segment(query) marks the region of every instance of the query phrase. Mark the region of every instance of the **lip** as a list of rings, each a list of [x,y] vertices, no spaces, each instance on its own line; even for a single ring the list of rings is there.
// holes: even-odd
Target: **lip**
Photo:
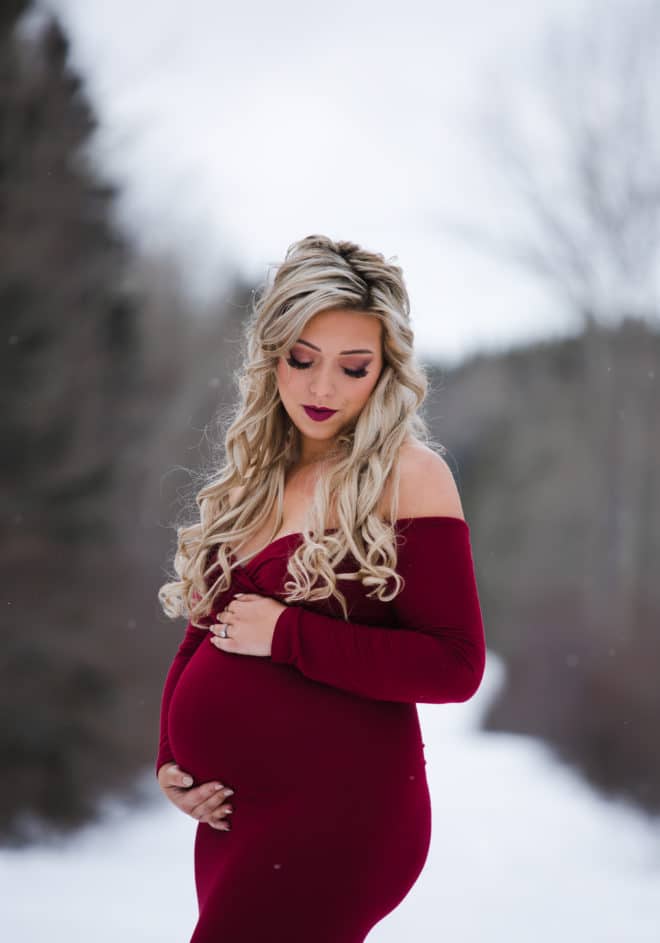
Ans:
[[[323,421],[329,418],[337,412],[337,410],[323,409],[322,410],[316,409],[312,406],[304,405],[303,403],[303,408],[309,417],[316,421]]]

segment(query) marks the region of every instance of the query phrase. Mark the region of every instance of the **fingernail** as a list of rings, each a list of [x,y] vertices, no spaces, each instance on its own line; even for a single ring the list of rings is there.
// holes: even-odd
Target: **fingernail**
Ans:
[[[189,776],[185,776],[183,779],[183,785],[186,786],[191,786],[193,783],[193,778]]]

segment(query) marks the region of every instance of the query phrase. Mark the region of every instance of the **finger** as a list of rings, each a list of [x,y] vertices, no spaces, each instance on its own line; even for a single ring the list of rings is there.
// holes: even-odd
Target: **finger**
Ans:
[[[205,796],[200,802],[193,807],[190,814],[199,820],[204,820],[213,813],[217,812],[222,805],[228,802],[231,795],[233,795],[233,790],[227,787],[221,789],[216,791],[209,796]]]
[[[176,763],[173,761],[166,761],[160,765],[157,771],[157,777],[160,783],[163,784],[165,778],[169,773],[170,769],[176,767]]]
[[[183,805],[184,810],[196,818],[201,818],[204,814],[204,809],[208,810],[215,807],[218,803],[224,800],[228,793],[228,788],[217,782],[209,782],[189,791],[186,795],[186,800]]]
[[[167,785],[172,786],[177,786],[185,788],[192,786],[194,782],[193,777],[182,769],[175,763],[167,769],[166,772]]]
[[[237,643],[235,638],[231,637],[225,638],[214,634],[209,640],[212,645],[218,649],[232,653],[237,650]]]
[[[239,613],[238,609],[229,610],[229,607],[226,607],[216,613],[215,617],[215,621],[211,624],[215,627],[216,623],[223,623],[223,622],[231,624],[232,621],[236,619]]]
[[[206,822],[210,825],[220,822],[231,822],[231,818],[234,812],[234,806],[229,802],[224,802],[216,809],[212,809],[204,815],[202,816],[201,821]]]
[[[233,636],[227,635],[226,637],[221,634],[225,631],[230,632],[236,632],[239,628],[238,624],[235,622],[220,622],[218,625],[210,626],[210,640],[213,641],[216,639],[227,641]]]
[[[234,601],[238,602],[249,601],[255,600],[261,598],[259,594],[249,593],[236,593],[229,602],[228,605],[231,605]]]
[[[233,807],[228,804],[223,804],[220,808],[209,814],[203,819],[206,823],[216,828],[221,828],[225,830],[230,830],[232,822],[231,817],[233,813]]]

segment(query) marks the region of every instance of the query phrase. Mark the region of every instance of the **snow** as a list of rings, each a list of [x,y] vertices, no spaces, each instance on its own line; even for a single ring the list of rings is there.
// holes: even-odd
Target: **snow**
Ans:
[[[480,719],[505,676],[501,661],[489,651],[486,674],[478,694],[467,703],[452,705],[419,705],[433,808],[432,840],[425,868],[406,899],[370,932],[366,943],[399,943],[404,936],[418,943],[485,943],[581,941],[587,943],[657,943],[660,933],[660,820],[645,817],[626,802],[601,798],[570,768],[556,761],[549,748],[529,737],[480,731]],[[150,772],[144,779],[142,808],[106,802],[103,820],[67,840],[20,849],[0,849],[0,877],[4,897],[0,926],[4,938],[16,943],[35,943],[47,937],[51,943],[85,939],[106,943],[122,938],[135,943],[184,943],[190,938],[197,914],[193,873],[193,845],[196,823],[167,803]]]

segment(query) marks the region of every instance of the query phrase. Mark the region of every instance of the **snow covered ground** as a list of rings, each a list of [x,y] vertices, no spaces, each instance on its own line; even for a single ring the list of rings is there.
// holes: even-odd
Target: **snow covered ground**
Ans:
[[[602,800],[569,769],[557,763],[543,745],[527,737],[479,732],[479,719],[504,676],[500,661],[490,651],[486,675],[479,693],[467,704],[419,707],[426,747],[427,769],[433,804],[433,839],[424,871],[405,901],[370,933],[367,943],[398,943],[405,938],[420,943],[655,943],[660,939],[660,821],[650,822],[625,803]],[[108,805],[104,823],[86,829],[67,842],[21,850],[0,849],[0,933],[13,943],[77,943],[80,939],[101,943],[187,943],[197,918],[192,861],[195,822],[177,811],[161,796],[154,777],[146,776],[144,789],[149,801],[139,810]]]

